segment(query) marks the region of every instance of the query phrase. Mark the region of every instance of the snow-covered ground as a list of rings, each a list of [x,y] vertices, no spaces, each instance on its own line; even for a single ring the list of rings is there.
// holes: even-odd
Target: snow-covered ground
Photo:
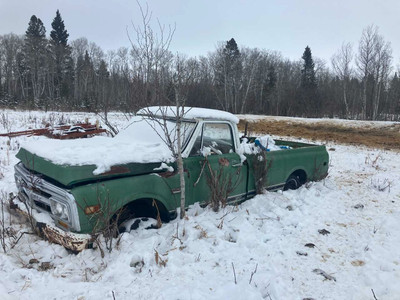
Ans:
[[[234,207],[230,205],[216,214],[210,208],[191,207],[185,220],[176,219],[156,230],[141,229],[122,236],[120,244],[102,259],[99,250],[86,250],[77,255],[69,254],[63,247],[49,243],[32,235],[24,234],[15,247],[4,253],[0,248],[0,299],[274,299],[374,299],[374,293],[377,299],[400,299],[400,153],[359,147],[328,144],[330,159],[330,175],[321,182],[310,183],[295,191],[265,193]],[[51,113],[2,111],[0,115],[0,133],[42,126],[51,119],[56,125],[60,118],[69,121],[84,120],[88,113]],[[0,196],[17,191],[13,180],[13,166],[16,162],[15,155],[21,143],[29,141],[33,137],[20,137],[11,139],[0,137]],[[5,227],[11,227],[10,234],[19,237],[21,232],[29,232],[29,228],[5,210]],[[113,114],[109,117],[121,128],[128,122],[123,114]],[[89,115],[92,122],[97,116]]]

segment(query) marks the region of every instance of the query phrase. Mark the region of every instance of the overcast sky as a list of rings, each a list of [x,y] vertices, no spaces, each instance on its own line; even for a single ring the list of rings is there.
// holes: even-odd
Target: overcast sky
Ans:
[[[334,1],[314,0],[297,1],[293,0],[278,0],[274,1],[262,0],[241,1],[235,0],[149,0],[148,4],[153,13],[153,19],[158,18],[162,24],[176,24],[176,30],[170,50],[193,56],[206,55],[208,51],[213,51],[219,41],[226,41],[233,37],[239,45],[279,51],[285,57],[292,59],[300,59],[306,45],[310,45],[313,55],[329,62],[332,55],[344,41],[352,42],[355,50],[361,35],[362,29],[371,24],[377,25],[384,38],[392,44],[395,66],[400,63],[400,0],[338,0]],[[137,3],[132,0],[0,0],[0,34],[14,33],[23,34],[26,30],[30,17],[34,14],[43,20],[48,35],[51,29],[51,22],[59,8],[70,36],[70,41],[80,37],[85,37],[99,45],[105,50],[116,49],[122,46],[129,46],[126,28],[132,32],[131,22],[139,24],[141,19]],[[146,2],[141,1],[144,7]]]

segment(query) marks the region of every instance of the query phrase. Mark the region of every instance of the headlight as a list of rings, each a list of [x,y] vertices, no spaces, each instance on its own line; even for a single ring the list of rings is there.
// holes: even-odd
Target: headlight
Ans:
[[[56,216],[61,219],[66,220],[64,221],[69,221],[69,216],[68,207],[64,204],[57,202],[51,199],[50,198],[51,210],[52,214]]]
[[[15,182],[18,189],[19,190],[21,190],[24,185],[24,181],[19,177],[20,176],[14,175]]]

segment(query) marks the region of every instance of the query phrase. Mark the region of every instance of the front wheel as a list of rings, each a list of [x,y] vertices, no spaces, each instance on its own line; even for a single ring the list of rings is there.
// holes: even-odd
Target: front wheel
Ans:
[[[284,187],[284,191],[289,190],[294,190],[298,189],[301,185],[301,182],[299,176],[293,174],[291,175],[290,175],[286,182]]]
[[[125,232],[129,232],[133,230],[137,230],[141,228],[148,229],[156,229],[160,228],[160,224],[159,223],[156,219],[152,218],[144,217],[140,217],[142,218],[137,218],[129,219],[123,222],[119,225],[119,231],[120,233]]]

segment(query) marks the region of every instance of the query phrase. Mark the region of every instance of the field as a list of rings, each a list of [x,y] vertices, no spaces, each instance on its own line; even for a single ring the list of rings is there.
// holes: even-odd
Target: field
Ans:
[[[400,153],[399,122],[369,122],[338,120],[246,116],[239,116],[250,121],[249,128],[253,134],[270,134],[278,138],[313,142],[327,145],[330,157],[330,170],[327,178],[319,182],[311,182],[294,191],[267,192],[237,206],[228,206],[216,214],[209,207],[203,208],[196,205],[189,208],[187,219],[173,221],[156,230],[139,229],[123,235],[119,244],[102,258],[99,249],[88,249],[77,255],[70,253],[60,246],[51,244],[29,233],[30,229],[23,220],[10,213],[7,204],[8,194],[16,192],[13,175],[13,166],[17,161],[15,155],[21,144],[28,143],[37,137],[0,138],[0,196],[5,207],[0,217],[6,253],[0,248],[0,299],[274,299],[400,299],[400,184]],[[95,122],[98,117],[92,114],[79,113],[35,112],[20,112],[5,110],[0,113],[0,133],[85,120]],[[112,123],[121,129],[130,122],[124,114],[114,113],[109,116]]]

